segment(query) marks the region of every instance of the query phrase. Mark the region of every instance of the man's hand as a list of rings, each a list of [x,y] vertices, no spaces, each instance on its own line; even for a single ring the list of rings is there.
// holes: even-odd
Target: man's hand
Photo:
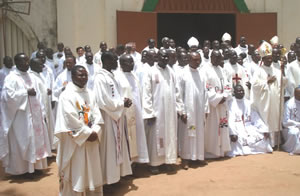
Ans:
[[[124,98],[124,107],[125,107],[129,108],[132,104],[132,101],[128,98]]]
[[[231,142],[236,142],[238,140],[238,136],[236,135],[230,135]]]
[[[181,119],[184,123],[185,125],[187,122],[187,116],[188,115],[185,114],[181,115]]]
[[[224,96],[221,101],[220,100],[219,104],[223,104],[226,100],[226,98]]]
[[[88,137],[87,141],[93,142],[94,141],[98,139],[98,136],[96,132],[92,132],[90,136]]]
[[[270,84],[276,81],[276,77],[274,76],[270,76],[272,77],[268,77],[267,80],[268,80],[267,83]]]
[[[52,90],[51,89],[47,89],[47,94],[50,95],[52,94]]]
[[[31,96],[36,96],[36,92],[34,88],[31,88],[27,90],[28,95]]]
[[[250,91],[251,89],[251,84],[248,80],[248,82],[246,82],[246,85]]]
[[[270,135],[269,133],[262,133],[264,134],[264,138],[267,139],[271,136]]]

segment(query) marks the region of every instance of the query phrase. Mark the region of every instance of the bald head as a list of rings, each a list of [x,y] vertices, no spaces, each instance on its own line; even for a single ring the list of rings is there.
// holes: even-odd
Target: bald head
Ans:
[[[217,66],[220,65],[222,57],[221,52],[220,54],[219,50],[213,50],[211,56],[211,62],[213,66]]]
[[[134,62],[132,56],[129,54],[125,54],[121,56],[120,59],[120,65],[124,73],[125,72],[131,72],[133,70],[134,66]]]
[[[191,52],[190,55],[190,61],[189,66],[194,69],[196,69],[200,66],[201,62],[201,57],[199,53],[197,52]]]
[[[299,86],[297,87],[296,87],[294,91],[294,95],[296,100],[300,101],[300,86]]]

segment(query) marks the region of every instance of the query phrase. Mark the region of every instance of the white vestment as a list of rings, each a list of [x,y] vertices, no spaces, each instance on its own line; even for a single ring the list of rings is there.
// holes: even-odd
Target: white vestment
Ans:
[[[54,145],[53,147],[54,135],[54,125],[55,127],[53,112],[52,113],[51,97],[49,97],[47,90],[46,82],[41,74],[30,70],[29,72],[34,76],[36,81],[40,92],[44,109],[46,120],[47,129],[48,133],[49,142],[52,149],[55,149]]]
[[[93,60],[94,64],[97,64],[101,69],[102,67],[102,60],[101,59],[102,53],[100,49],[94,56]]]
[[[58,75],[64,70],[64,66],[65,56],[64,52],[59,52],[59,51],[55,53],[54,52],[53,58],[55,71],[54,76],[56,79]],[[58,55],[62,55],[59,59]]]
[[[262,65],[255,73],[253,77],[252,84],[252,88],[251,88],[253,96],[253,100],[251,100],[253,109],[255,109],[259,114],[264,122],[269,128],[269,132],[271,133],[271,137],[272,147],[278,144],[278,138],[277,134],[280,129],[278,121],[281,114],[279,114],[280,94],[280,83],[281,75],[280,71],[275,68]],[[270,84],[267,83],[267,78],[271,76],[275,76],[276,80]],[[284,78],[283,83],[283,89],[286,84],[286,78]],[[283,100],[282,103],[283,105]]]
[[[5,78],[11,71],[15,70],[15,66],[10,69],[6,68],[8,67],[3,66],[1,70],[0,68],[0,99],[1,97],[1,93],[4,83]]]
[[[101,127],[103,124],[103,120],[99,109],[96,105],[92,92],[91,92],[85,88],[80,88],[72,83],[69,83],[59,99],[57,115],[57,120],[55,130],[55,135],[58,139],[57,162],[60,181],[60,196],[74,196],[80,193],[86,195],[102,195],[102,175],[100,155],[100,149]],[[96,132],[98,135],[98,140],[91,142],[87,140],[92,132]]]
[[[210,113],[209,113],[206,121],[205,134],[205,158],[211,158],[224,157],[226,153],[231,150],[228,126],[228,114],[227,101],[231,99],[231,89],[229,84],[228,84],[222,69],[220,66],[214,66],[210,64],[205,71],[206,83],[206,87],[208,90],[208,96]],[[226,97],[226,102],[219,104],[223,97]]]
[[[209,112],[209,108],[208,99],[204,74],[200,73],[199,69],[194,69],[187,65],[183,70],[182,76],[178,81],[182,99],[187,117],[187,121],[186,125],[182,120],[179,120],[178,127],[178,140],[180,144],[179,154],[182,159],[197,160],[204,160],[204,144],[205,114]]]
[[[60,95],[63,91],[64,87],[66,87],[67,83],[72,81],[71,75],[71,71],[68,71],[68,69],[64,69],[64,71],[56,78],[53,90],[54,92],[53,91],[54,96],[58,99]]]
[[[129,138],[130,146],[130,153],[131,157],[135,162],[144,163],[148,163],[149,161],[148,151],[145,130],[144,121],[142,115],[142,92],[137,77],[131,72],[124,72],[121,70],[115,72],[115,77],[119,84],[122,90],[121,92],[122,96],[128,98],[132,100],[132,105],[130,108],[126,108],[125,113]]]
[[[149,48],[149,46],[147,46],[141,51],[145,51],[154,50],[156,54],[157,53],[158,53],[159,50],[155,47],[153,48]]]
[[[237,55],[241,55],[239,54],[244,53],[247,55],[248,55],[248,48],[247,44],[245,48],[240,46],[239,44],[236,48],[233,49],[236,51]]]
[[[137,68],[135,73],[138,78],[139,82],[140,82],[141,92],[142,92],[144,84],[145,79],[147,74],[148,74],[150,67],[151,66],[147,63],[141,63]]]
[[[177,157],[177,113],[182,114],[183,110],[183,105],[176,82],[176,78],[171,68],[167,65],[163,70],[156,62],[155,65],[151,67],[144,84],[143,93],[143,115],[144,119],[148,119],[155,118],[155,121],[151,125],[147,120],[147,136],[149,156],[151,166],[157,166],[165,163],[168,164],[175,164]]]
[[[296,60],[289,64],[287,71],[287,75],[286,75],[288,80],[288,84],[287,89],[290,96],[293,97],[294,95],[294,89],[300,85],[300,61],[298,60]]]
[[[94,89],[96,98],[96,102],[98,106],[101,110],[104,121],[104,128],[100,147],[102,171],[103,171],[103,184],[112,184],[117,182],[120,180],[120,176],[124,176],[132,174],[129,152],[128,145],[128,139],[127,134],[125,128],[124,105],[124,97],[121,96],[120,92],[121,90],[114,77],[114,74],[104,69],[100,69],[97,73],[95,77],[94,85]]]
[[[41,103],[41,96],[35,80],[29,73],[20,71],[16,69],[5,78],[3,90],[1,96],[1,103],[0,112],[1,117],[0,122],[0,159],[2,159],[6,172],[14,175],[23,174],[27,172],[33,173],[35,169],[47,169],[47,161],[46,157],[50,156],[51,152],[47,130],[44,119],[43,107]],[[28,96],[27,89],[34,88],[36,92],[36,96]]]
[[[285,108],[284,114],[283,123],[284,128],[282,132],[283,133],[284,143],[282,146],[283,150],[290,153],[291,154],[300,154],[300,130],[299,132],[300,124],[300,101],[296,100],[294,96],[286,103]]]
[[[94,84],[94,79],[97,72],[99,71],[100,67],[98,64],[91,64],[85,63],[81,65],[85,67],[87,72],[88,72],[88,77],[87,88],[91,90],[93,90]]]
[[[247,72],[244,67],[236,63],[237,64],[233,64],[235,65],[230,64],[232,69],[231,75],[231,79],[232,89],[238,84],[243,86],[245,94],[245,98],[248,99],[250,98],[250,91],[246,84],[248,81],[249,83],[249,78]]]
[[[228,123],[229,125],[230,135],[234,135],[238,136],[238,140],[235,142],[231,142],[232,151],[227,154],[232,157],[237,155],[241,155],[256,154],[263,153],[272,152],[273,150],[270,143],[270,139],[265,139],[263,133],[268,133],[268,128],[261,119],[259,115],[255,110],[251,110],[251,105],[249,100],[245,99],[239,99],[233,98],[229,103],[229,119]]]

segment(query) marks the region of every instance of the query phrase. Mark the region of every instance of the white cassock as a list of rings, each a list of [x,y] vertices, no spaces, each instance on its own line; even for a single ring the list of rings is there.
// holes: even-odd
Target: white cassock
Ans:
[[[35,169],[47,169],[47,157],[51,155],[51,150],[46,125],[44,119],[43,106],[41,103],[41,96],[35,80],[29,73],[16,70],[13,71],[5,78],[3,90],[1,95],[0,110],[1,114],[0,129],[0,158],[3,162],[3,167],[5,167],[5,172],[10,174],[17,175],[27,173],[33,173]],[[27,89],[34,88],[36,92],[36,96],[28,96]]]
[[[147,46],[141,51],[145,51],[154,50],[156,54],[157,53],[158,53],[159,50],[155,47],[153,48],[149,48],[149,46]]]
[[[8,67],[3,66],[1,70],[0,68],[0,99],[1,97],[1,93],[4,83],[5,77],[12,71],[16,69],[14,65],[11,69],[6,68]]]
[[[54,74],[55,80],[59,74],[64,70],[64,66],[65,56],[64,52],[56,52],[55,54],[54,52],[53,58],[55,71]],[[61,57],[60,58],[57,56],[61,55]]]
[[[236,51],[237,55],[241,55],[239,54],[244,53],[247,55],[248,55],[248,48],[247,44],[245,48],[240,46],[239,44],[236,48],[233,49]]]
[[[102,60],[101,59],[102,53],[100,49],[94,56],[93,61],[93,63],[98,65],[98,67],[99,65],[101,69],[102,67]]]
[[[145,79],[147,74],[148,74],[150,67],[151,66],[147,63],[142,63],[138,66],[140,67],[137,67],[135,74],[137,77],[139,81],[141,89],[141,93],[144,85],[144,83]]]
[[[294,89],[300,85],[300,61],[296,60],[289,64],[287,71],[288,84],[287,88],[288,92],[292,98],[294,95]]]
[[[268,133],[268,128],[261,119],[259,115],[256,111],[251,109],[251,105],[249,100],[245,99],[236,99],[235,97],[229,101],[229,125],[230,135],[234,135],[238,136],[238,140],[235,142],[231,142],[232,151],[227,154],[232,157],[239,155],[244,155],[266,153],[274,151],[271,146],[270,138],[266,139],[264,137],[264,133]]]
[[[54,115],[54,119],[56,119],[56,117],[57,105],[60,94],[62,93],[64,88],[65,88],[68,83],[72,81],[71,75],[71,71],[68,71],[68,70],[66,67],[58,76],[55,81],[53,89],[52,94],[55,98],[54,97],[54,101],[56,101],[54,110],[53,111]]]
[[[86,62],[85,54],[79,57],[76,57],[76,65],[80,64],[81,65],[85,64]]]
[[[55,63],[53,59],[46,58],[45,66],[46,66],[50,69],[51,69],[53,76],[54,80],[56,78],[56,74]]]
[[[280,88],[281,72],[275,68],[262,65],[255,73],[253,77],[251,90],[253,95],[253,100],[251,100],[253,109],[254,109],[258,112],[265,124],[269,127],[269,131],[271,136],[271,141],[272,147],[278,144],[278,131],[280,130],[279,123],[278,124],[280,113],[279,115],[280,101]],[[275,82],[268,84],[266,79],[271,76],[275,76],[276,78]],[[287,82],[285,76],[283,82],[283,86],[284,88]]]
[[[130,145],[130,153],[131,157],[134,162],[143,163],[148,163],[149,161],[148,151],[146,137],[144,122],[142,115],[142,92],[137,77],[131,72],[124,72],[122,70],[114,72],[115,76],[118,83],[121,88],[121,95],[128,98],[132,100],[132,106],[125,109],[125,113],[128,133]]]
[[[54,93],[53,93],[56,98],[58,99],[60,95],[63,91],[63,88],[66,87],[67,84],[72,81],[71,73],[72,72],[67,70],[69,69],[64,69],[64,71],[60,74],[59,75],[56,79],[54,84],[54,88],[53,88]]]
[[[206,87],[208,90],[208,96],[210,113],[209,113],[206,121],[205,134],[205,158],[211,158],[224,157],[226,153],[231,150],[228,126],[228,112],[227,101],[231,99],[231,89],[229,84],[228,84],[222,69],[220,66],[213,66],[211,63],[207,68],[205,73],[206,81]],[[219,104],[223,97],[226,97],[226,101],[222,104]]]
[[[186,124],[179,120],[178,127],[178,138],[180,145],[179,154],[182,159],[197,160],[204,160],[204,144],[205,114],[209,112],[209,107],[205,81],[204,74],[200,73],[199,69],[194,69],[187,65],[183,70],[182,78],[179,78],[179,87],[185,110],[187,117],[187,122]]]
[[[101,131],[101,127],[103,124],[103,120],[100,111],[95,102],[92,92],[91,92],[85,88],[79,88],[70,81],[65,90],[61,95],[59,99],[57,115],[57,120],[55,130],[55,135],[58,139],[58,145],[56,162],[58,166],[58,172],[60,180],[60,195],[63,196],[92,195],[103,196],[102,189],[102,175],[100,155]],[[87,140],[92,132],[96,132],[98,135],[98,140],[91,142]]]
[[[114,74],[104,69],[100,69],[95,77],[94,86],[94,90],[96,97],[96,102],[98,106],[101,110],[104,121],[104,128],[100,147],[102,171],[103,171],[103,184],[112,184],[117,182],[120,180],[120,176],[124,176],[132,174],[131,165],[128,146],[128,139],[126,131],[125,133],[124,101],[124,97],[121,96],[120,92],[121,90],[115,79]]]
[[[290,153],[291,154],[300,154],[300,130],[299,132],[300,124],[300,101],[296,100],[294,96],[286,103],[285,108],[284,114],[283,123],[284,128],[282,132],[283,133],[284,143],[282,146],[283,150]]]
[[[47,91],[47,87],[43,77],[40,73],[35,72],[31,70],[29,72],[36,81],[41,97],[42,103],[43,104],[46,121],[48,136],[50,145],[52,149],[56,148],[53,146],[54,136],[54,125],[55,127],[54,121],[54,117],[52,112],[51,99],[49,99],[49,96]]]
[[[231,78],[232,84],[232,88],[233,90],[234,86],[238,85],[238,84],[243,86],[245,94],[245,98],[248,99],[250,98],[250,91],[246,84],[248,81],[249,83],[249,78],[247,72],[244,67],[236,63],[237,64],[233,64],[235,65],[230,64],[232,68]]]
[[[133,72],[135,73],[136,70],[141,63],[141,54],[135,51],[135,52],[130,54],[134,61],[134,67]]]
[[[147,136],[149,156],[151,166],[158,166],[165,163],[168,164],[175,164],[177,157],[177,113],[182,114],[183,112],[183,106],[179,91],[176,82],[176,78],[174,73],[171,68],[167,65],[165,69],[159,67],[156,62],[155,65],[151,67],[144,84],[143,93],[143,115],[144,119],[156,118],[152,125],[147,120]]]
[[[51,102],[54,101],[58,101],[56,97],[54,95],[53,97],[54,85],[54,77],[53,73],[51,69],[45,65],[42,72],[40,74],[47,92],[47,89],[49,89],[53,92],[52,93],[51,95],[45,94],[47,95],[47,99],[45,105],[46,116],[47,120],[47,124],[50,141],[50,143],[52,147],[52,149],[56,149],[55,148],[53,145],[54,132],[55,120],[54,114],[52,108],[52,106]]]

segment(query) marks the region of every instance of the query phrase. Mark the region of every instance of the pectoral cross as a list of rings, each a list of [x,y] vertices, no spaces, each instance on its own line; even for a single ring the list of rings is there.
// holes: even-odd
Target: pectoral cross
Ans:
[[[240,76],[239,78],[238,75],[236,72],[235,77],[231,78],[236,81],[234,82],[237,84],[239,84],[239,80],[241,80]]]

